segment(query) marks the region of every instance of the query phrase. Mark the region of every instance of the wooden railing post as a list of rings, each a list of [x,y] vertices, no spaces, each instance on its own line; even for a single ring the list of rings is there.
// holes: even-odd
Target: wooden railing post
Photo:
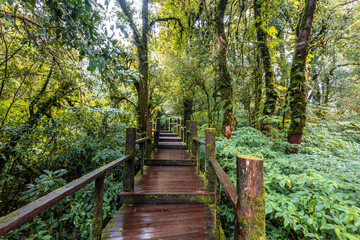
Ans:
[[[177,126],[176,124],[177,130],[177,134],[180,138],[181,132],[180,128],[181,128],[180,124],[180,120],[178,117],[177,122]]]
[[[184,139],[184,119],[181,119],[181,129],[180,127],[181,131],[181,136],[180,137],[183,143],[185,142]]]
[[[215,151],[215,134],[216,130],[213,128],[208,128],[206,129],[205,130],[205,179],[206,177],[205,186],[206,190],[209,191],[214,192],[215,190],[215,173],[211,165],[210,160],[211,158],[215,159],[216,158]]]
[[[141,165],[140,174],[142,174],[145,172],[143,171],[144,169],[145,152],[145,148],[146,144],[145,142],[141,144],[140,143],[141,158]]]
[[[171,132],[171,118],[169,118],[169,132]]]
[[[235,215],[235,230],[234,235],[236,240],[241,239],[265,239],[265,191],[263,177],[263,159],[249,156],[237,156],[237,207]]]
[[[189,150],[189,152],[191,148],[191,158],[194,159],[195,157],[196,151],[197,153],[196,149],[196,145],[193,140],[193,139],[198,137],[197,122],[198,121],[191,121],[191,133]]]
[[[165,119],[165,128],[164,128],[166,131],[168,124],[168,119]]]
[[[154,142],[155,146],[159,144],[160,130],[160,118],[157,118],[156,121],[156,131],[154,135]]]
[[[197,162],[196,167],[196,173],[199,174],[201,173],[201,165],[200,152],[200,148],[201,144],[197,142],[196,145],[196,158]]]
[[[185,139],[185,143],[189,148],[189,137],[191,129],[191,120],[186,120],[186,126]],[[192,149],[188,149],[189,151]]]
[[[135,168],[135,148],[136,142],[135,144],[136,138],[136,128],[130,127],[126,129],[126,144],[125,148],[126,154],[127,156],[131,156],[131,158],[124,163],[124,184],[123,182],[125,192],[129,192],[134,190],[134,186]]]
[[[150,139],[146,141],[146,154],[145,154],[147,159],[150,159],[151,158],[152,146],[152,124],[154,123],[150,122],[147,122],[146,137],[149,137]]]
[[[95,182],[94,201],[93,205],[94,211],[93,216],[92,235],[92,239],[95,240],[101,240],[102,229],[103,217],[103,202],[104,186],[104,182],[105,174],[96,179]]]

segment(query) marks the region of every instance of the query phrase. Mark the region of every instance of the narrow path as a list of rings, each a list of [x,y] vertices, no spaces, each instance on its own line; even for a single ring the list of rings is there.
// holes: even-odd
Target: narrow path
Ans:
[[[195,160],[191,158],[185,149],[186,147],[175,134],[162,131],[160,134],[160,142],[157,151],[152,159],[145,160],[145,165],[144,174],[136,177],[135,184],[135,191],[133,192],[120,194],[121,201],[125,203],[119,211],[106,227],[103,231],[103,239],[113,240],[118,239],[209,239],[213,239],[213,222],[212,209],[209,204],[201,203],[205,201],[203,196],[211,198],[214,194],[204,191],[204,182],[195,172]]]

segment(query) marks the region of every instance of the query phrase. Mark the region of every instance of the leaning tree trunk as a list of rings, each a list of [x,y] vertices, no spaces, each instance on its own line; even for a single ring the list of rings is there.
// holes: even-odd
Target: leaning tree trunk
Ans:
[[[223,128],[224,134],[227,138],[231,137],[233,129],[233,115],[232,92],[231,79],[227,64],[227,52],[228,44],[226,35],[225,31],[224,18],[226,7],[229,0],[220,0],[217,6],[215,17],[216,28],[217,36],[219,43],[218,61],[219,81],[220,86],[219,87],[223,104],[224,113],[223,118]]]
[[[274,71],[272,66],[270,53],[269,48],[267,44],[267,33],[263,30],[261,26],[264,25],[264,22],[262,14],[262,6],[263,0],[254,0],[255,25],[257,32],[257,45],[262,59],[263,65],[263,70],[265,74],[265,90],[266,96],[263,111],[263,116],[270,116],[274,114],[276,108],[276,104],[278,97],[278,95],[275,89],[275,80]]]
[[[306,0],[305,4],[296,29],[297,41],[295,52],[292,64],[289,91],[291,114],[291,122],[288,134],[288,142],[292,144],[300,144],[302,139],[303,131],[306,121],[306,108],[307,104],[305,83],[306,79],[305,73],[306,61],[308,53],[309,38],[317,2],[317,0]],[[298,148],[296,148],[290,153],[298,153]]]

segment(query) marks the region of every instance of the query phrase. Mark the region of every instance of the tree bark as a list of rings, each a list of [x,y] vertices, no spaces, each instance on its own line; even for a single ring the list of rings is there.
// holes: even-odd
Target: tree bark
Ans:
[[[289,91],[291,114],[291,122],[288,134],[288,142],[292,144],[300,144],[302,139],[303,131],[306,121],[306,109],[307,103],[305,81],[306,83],[306,77],[305,73],[306,61],[308,53],[309,38],[310,36],[317,0],[306,0],[296,29],[297,43],[291,69],[290,86]],[[298,148],[294,148],[290,153],[298,153]]]
[[[231,84],[231,79],[227,63],[227,52],[228,46],[227,37],[225,32],[224,17],[228,0],[220,0],[217,6],[215,17],[216,31],[219,44],[218,61],[219,83],[219,89],[221,93],[221,97],[223,104],[222,108],[224,109],[223,121],[222,125],[224,134],[227,138],[231,137],[233,129],[233,109],[232,98],[233,92]]]
[[[263,29],[264,22],[262,14],[262,8],[263,0],[254,0],[255,25],[257,32],[257,46],[260,52],[261,57],[263,65],[263,69],[265,76],[265,90],[266,96],[263,111],[263,116],[270,116],[274,114],[276,108],[276,104],[278,97],[278,95],[275,89],[275,79],[273,67],[271,61],[271,57],[268,45],[267,44],[267,33]]]
[[[39,105],[38,110],[29,117],[27,121],[23,125],[23,127],[19,128],[10,138],[9,142],[1,149],[0,154],[1,152],[0,159],[0,173],[2,173],[5,163],[9,161],[11,157],[13,157],[16,153],[14,150],[21,138],[26,134],[30,134],[37,123],[39,119],[49,111],[54,105],[56,103],[66,95],[71,89],[72,83],[70,82],[65,82],[60,88],[57,92],[46,101]]]
[[[125,0],[118,0],[123,13],[127,16],[129,25],[132,30],[133,34],[133,38],[137,47],[139,63],[139,72],[141,75],[139,83],[138,92],[138,98],[139,123],[141,132],[145,132],[147,123],[149,118],[148,81],[149,70],[148,55],[148,36],[150,28],[149,24],[148,15],[149,15],[148,11],[149,1],[147,0],[143,0],[142,9],[142,32],[140,37],[139,32],[135,24],[131,11],[129,10]]]
[[[262,80],[262,76],[259,70],[261,63],[260,57],[258,52],[257,50],[255,51],[256,57],[256,69],[254,69],[253,74],[255,87],[254,85],[254,98],[255,96],[254,103],[254,107],[252,116],[253,122],[256,128],[260,127],[259,126],[258,122],[259,123],[258,119],[260,111],[260,106],[262,98],[262,88],[263,84]]]
[[[193,104],[193,98],[189,97],[185,97],[183,101],[184,109],[184,121],[188,120],[192,120],[191,119]]]

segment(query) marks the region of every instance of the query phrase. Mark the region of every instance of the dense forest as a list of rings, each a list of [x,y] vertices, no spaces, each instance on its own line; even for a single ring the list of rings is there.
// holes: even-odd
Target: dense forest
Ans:
[[[125,129],[130,126],[137,127],[139,137],[145,134],[147,122],[160,117],[164,128],[166,118],[173,117],[198,121],[200,139],[204,137],[204,128],[217,129],[216,146],[216,157],[229,176],[235,182],[236,154],[251,155],[263,158],[266,195],[266,239],[360,239],[360,2],[356,0],[150,0],[0,0],[0,216],[4,216],[75,179],[125,154]],[[0,239],[90,239],[91,234],[94,182]],[[105,177],[104,218],[107,222],[120,207],[116,200],[123,184],[116,179],[122,172],[117,168]],[[221,218],[226,237],[232,238],[234,217],[229,205],[222,205]]]

